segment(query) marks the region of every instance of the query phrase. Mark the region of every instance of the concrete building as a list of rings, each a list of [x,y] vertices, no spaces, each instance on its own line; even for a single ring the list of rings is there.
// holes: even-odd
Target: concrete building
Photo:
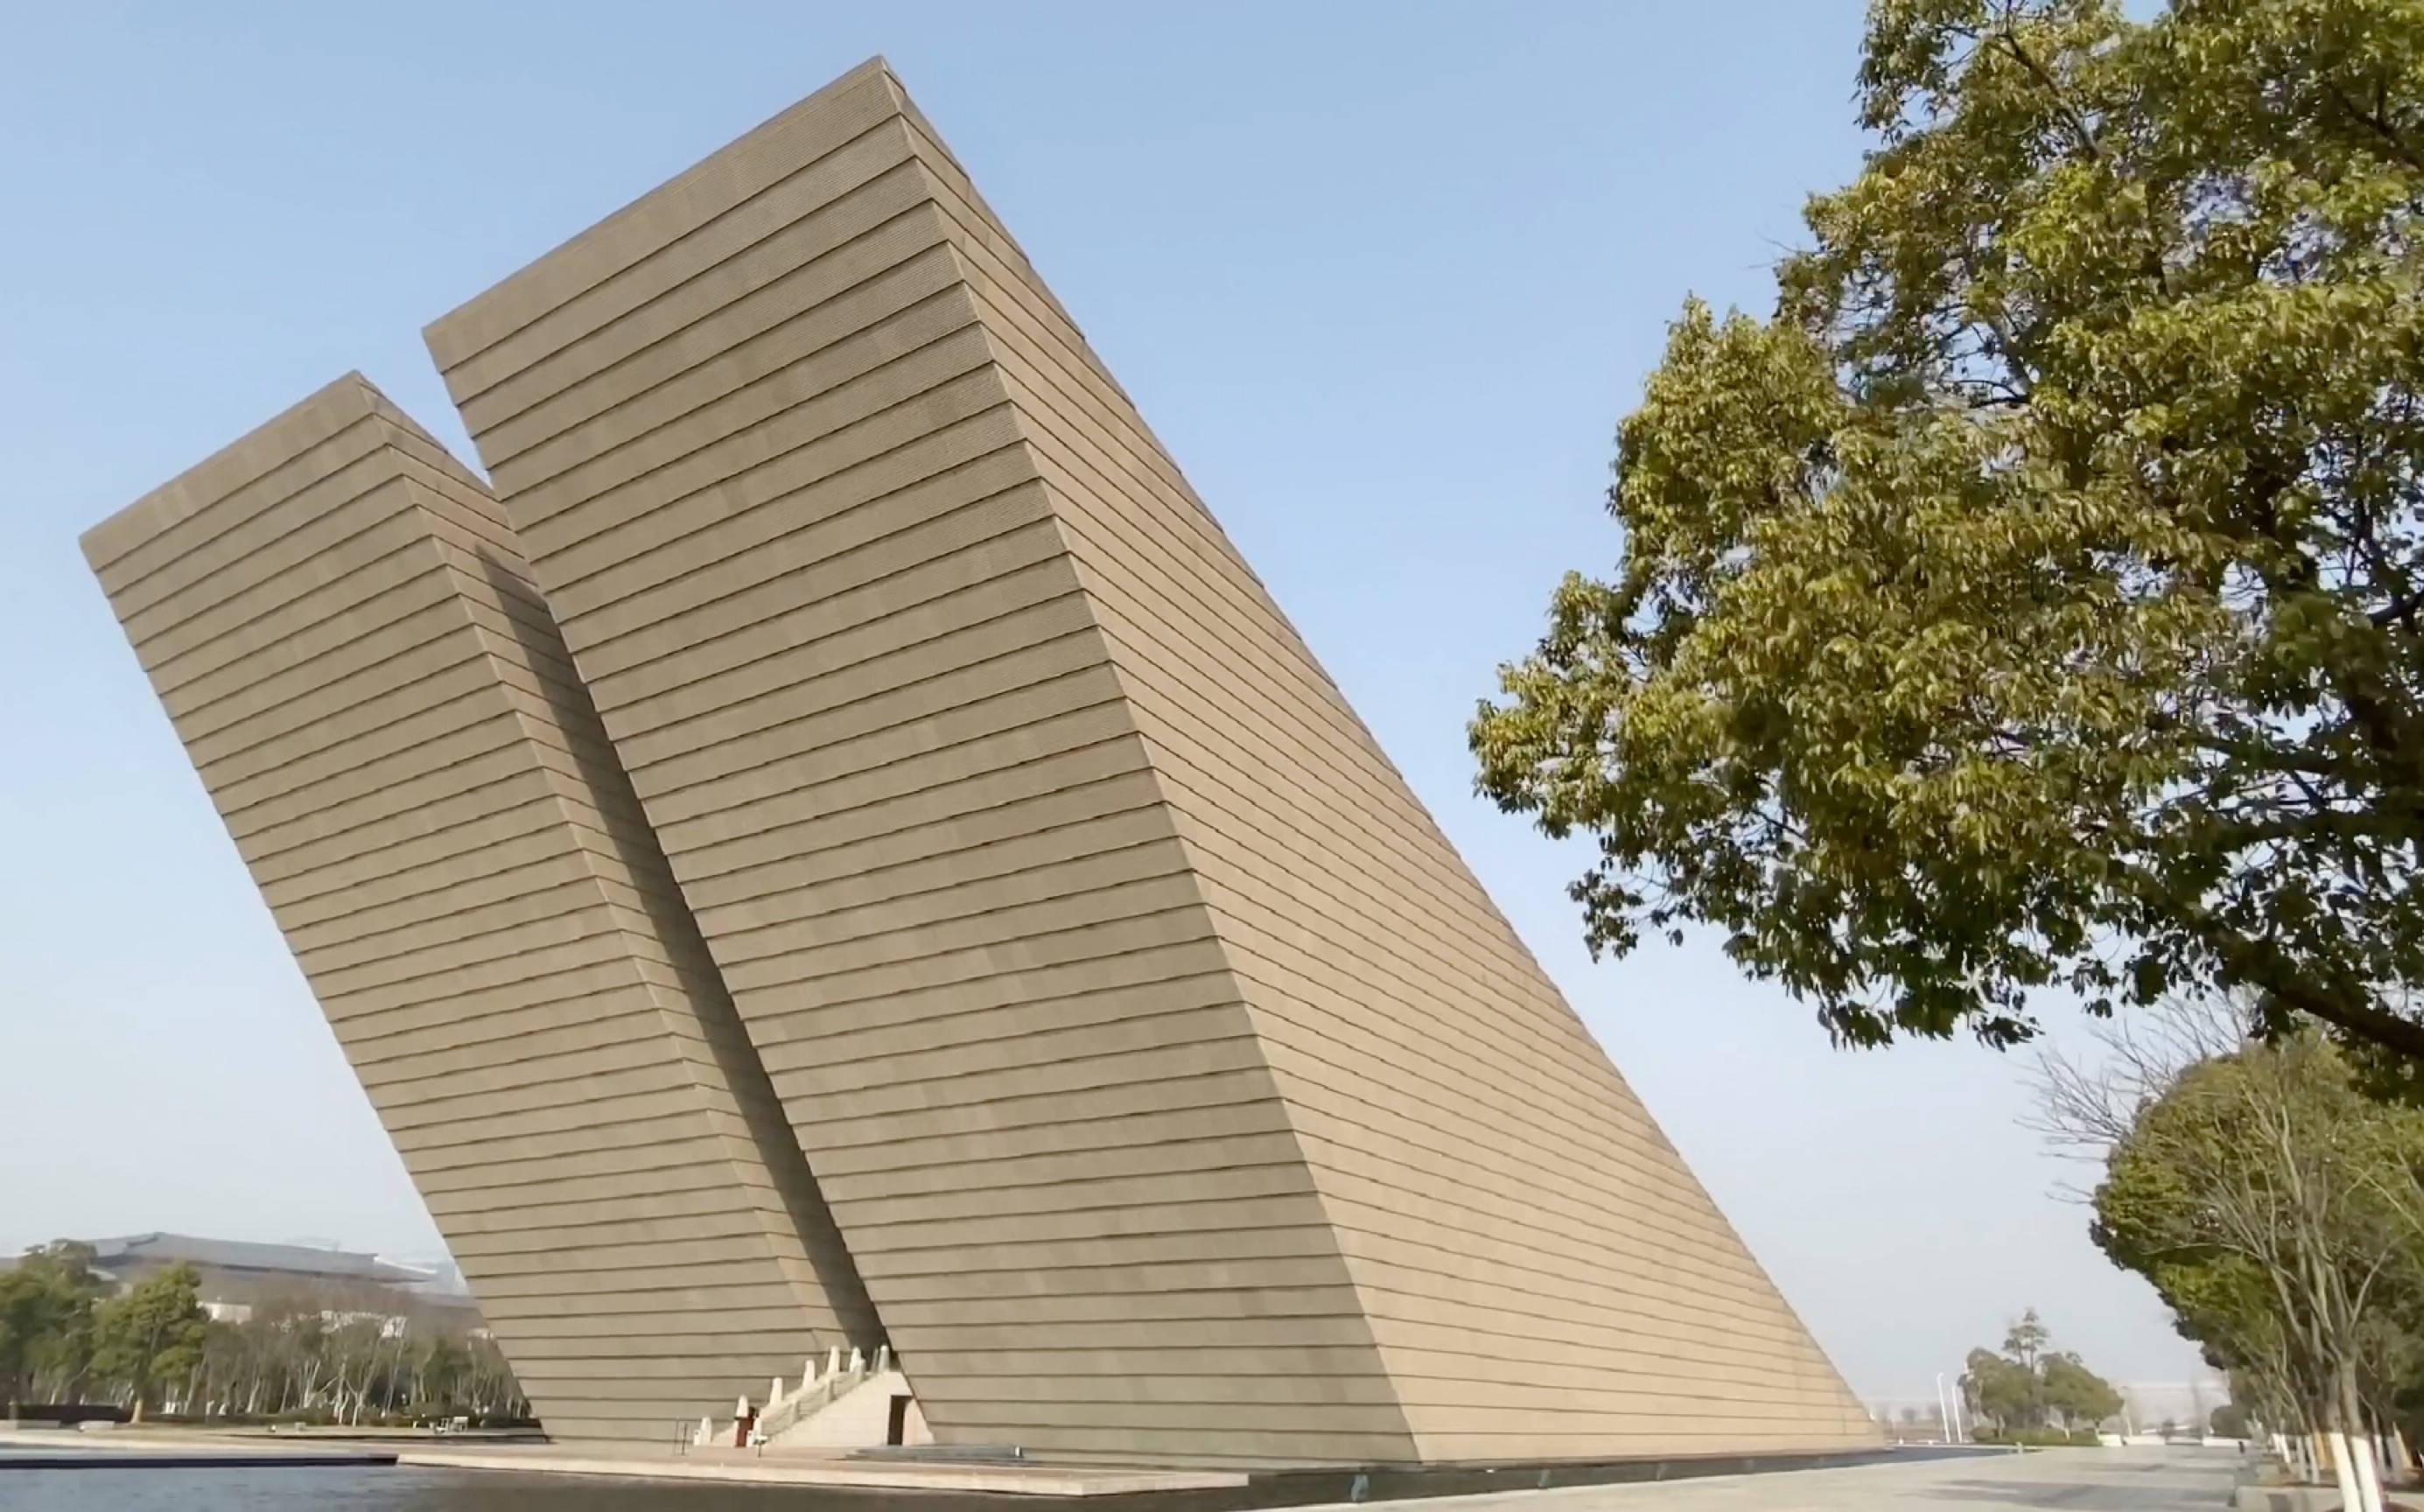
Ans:
[[[1264,1465],[1506,1461],[1852,1448],[1877,1440],[1868,1416],[1435,826],[882,61],[869,63],[430,326],[427,342],[488,471],[495,498],[363,384],[344,383],[88,536],[88,552],[543,1419],[559,1435],[632,1435],[650,1413],[694,1417],[808,1348],[889,1345],[935,1438],[1058,1457]]]
[[[387,1261],[375,1255],[304,1245],[220,1240],[157,1232],[87,1241],[94,1252],[91,1268],[123,1291],[163,1269],[182,1265],[192,1267],[207,1288],[226,1290],[288,1286],[389,1288],[402,1292],[414,1291],[431,1280],[431,1273]]]

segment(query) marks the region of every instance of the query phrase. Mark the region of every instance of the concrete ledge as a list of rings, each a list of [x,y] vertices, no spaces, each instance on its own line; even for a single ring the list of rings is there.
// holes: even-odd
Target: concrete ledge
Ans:
[[[662,1451],[556,1445],[484,1451],[469,1444],[400,1448],[399,1464],[415,1467],[650,1480],[817,1487],[838,1491],[974,1493],[1061,1499],[1147,1495],[1165,1512],[1224,1512],[1523,1492],[1949,1460],[2001,1459],[2017,1451],[1963,1447],[1765,1455],[1653,1457],[1619,1461],[1520,1465],[1457,1465],[1258,1472],[1188,1472],[1114,1466],[896,1459],[785,1453],[773,1446],[761,1455],[728,1449],[695,1450],[678,1458]]]
[[[684,1456],[617,1456],[609,1452],[587,1455],[551,1450],[517,1453],[414,1448],[396,1451],[395,1462],[411,1467],[540,1474],[911,1491],[949,1491],[1055,1497],[1082,1497],[1158,1492],[1232,1490],[1249,1485],[1244,1473],[922,1462],[917,1463],[803,1458],[777,1455],[721,1456],[694,1452]]]

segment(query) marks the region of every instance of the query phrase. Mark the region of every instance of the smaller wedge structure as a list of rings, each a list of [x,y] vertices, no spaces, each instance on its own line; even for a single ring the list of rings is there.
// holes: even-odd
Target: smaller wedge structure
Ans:
[[[343,378],[86,534],[84,550],[264,899],[548,1430],[558,1439],[656,1440],[833,1346],[873,1346],[882,1333],[807,1169],[494,499],[439,446],[359,375]]]

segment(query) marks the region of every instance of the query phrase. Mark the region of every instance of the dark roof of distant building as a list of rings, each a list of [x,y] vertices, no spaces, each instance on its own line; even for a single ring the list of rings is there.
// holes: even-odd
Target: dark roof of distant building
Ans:
[[[183,1263],[216,1270],[285,1274],[406,1286],[430,1279],[427,1272],[389,1263],[370,1254],[298,1246],[211,1239],[162,1232],[89,1241],[95,1252],[94,1266],[102,1271],[131,1264],[166,1265]]]

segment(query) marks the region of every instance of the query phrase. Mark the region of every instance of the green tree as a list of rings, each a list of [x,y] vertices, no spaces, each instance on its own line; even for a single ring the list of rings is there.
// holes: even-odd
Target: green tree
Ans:
[[[470,1355],[459,1337],[434,1333],[422,1343],[415,1369],[415,1388],[411,1397],[414,1407],[443,1411],[451,1409],[463,1394],[470,1363]]]
[[[2117,1390],[2085,1365],[2076,1354],[2059,1353],[2046,1357],[2040,1364],[2043,1404],[2069,1428],[2091,1429],[2122,1412],[2125,1402]]]
[[[1972,1412],[2001,1433],[2024,1432],[2048,1427],[2049,1418],[2065,1428],[2091,1428],[2122,1409],[2120,1394],[2085,1366],[2076,1354],[2050,1350],[2050,1333],[2033,1307],[2010,1327],[2000,1353],[1980,1347],[1969,1355],[1961,1388]]]
[[[120,1296],[102,1303],[95,1313],[93,1364],[95,1373],[120,1385],[126,1393],[135,1418],[140,1419],[150,1399],[160,1387],[183,1381],[202,1361],[210,1320],[198,1300],[199,1276],[192,1266],[179,1263],[152,1273]]]
[[[28,1249],[9,1269],[0,1272],[0,1406],[10,1407],[38,1395],[40,1387],[61,1388],[60,1395],[72,1395],[89,1361],[92,1311],[101,1287],[89,1269],[92,1254],[90,1247],[66,1242]]]
[[[2042,1417],[2041,1385],[2033,1369],[1988,1349],[1979,1348],[1969,1354],[1963,1384],[1964,1394],[1974,1416],[1982,1418],[1999,1431],[2022,1430],[2037,1426]]]
[[[2094,1194],[2093,1237],[2115,1263],[2145,1277],[2173,1310],[2177,1329],[2230,1375],[2233,1393],[2318,1475],[2326,1459],[2351,1505],[2380,1505],[2368,1446],[2398,1421],[2401,1394],[2424,1368],[2424,1346],[2414,1328],[2424,1295],[2423,1110],[2371,1096],[2339,1047],[2309,1029],[2264,1042],[2239,1042],[2170,1065],[2120,1045],[2120,1071],[2098,1082],[2074,1072],[2048,1078],[2049,1126],[2104,1154],[2105,1177]]]
[[[1737,965],[1810,1001],[1837,1038],[1860,1045],[1969,1029],[1998,1045],[2030,1037],[2041,989],[2076,989],[2098,1011],[2211,987],[2252,991],[2277,1028],[2303,1011],[2410,1075],[2424,1059],[2424,1019],[2403,987],[2424,977],[2424,8],[2411,0],[2186,0],[2140,22],[2113,0],[1872,0],[1858,84],[1861,119],[1877,141],[1856,182],[1808,205],[1809,248],[1784,259],[1772,319],[1686,307],[1639,407],[1620,424],[1611,506],[1623,536],[1611,581],[1571,576],[1554,596],[1549,632],[1472,724],[1483,792],[1553,834],[1595,836],[1601,857],[1574,889],[1593,949],[1632,950],[1643,932],[1714,927]]]
[[[412,1297],[385,1288],[286,1287],[263,1290],[248,1298],[247,1313],[210,1321],[197,1303],[198,1281],[184,1266],[159,1272],[125,1295],[104,1301],[88,1246],[64,1243],[32,1251],[0,1276],[0,1410],[18,1401],[81,1401],[88,1381],[139,1411],[170,1397],[200,1415],[239,1418],[293,1413],[327,1422],[413,1410],[525,1420],[531,1409],[509,1365],[484,1329],[465,1329],[452,1309],[434,1313]]]
[[[2032,1374],[2036,1373],[2041,1356],[2050,1336],[2035,1310],[2030,1307],[2008,1329],[2003,1345],[2004,1357]]]

